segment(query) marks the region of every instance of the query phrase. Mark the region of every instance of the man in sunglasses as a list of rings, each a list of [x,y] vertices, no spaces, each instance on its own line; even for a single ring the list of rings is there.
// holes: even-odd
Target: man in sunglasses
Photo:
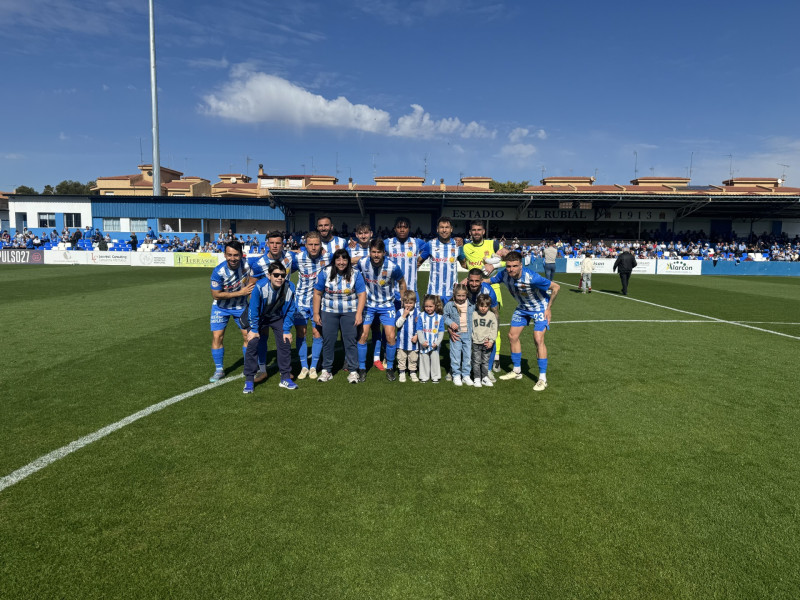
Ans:
[[[293,390],[299,386],[291,380],[291,331],[296,310],[296,297],[295,286],[291,281],[287,281],[287,270],[281,262],[271,262],[268,267],[268,277],[258,282],[251,292],[248,315],[250,329],[247,335],[247,348],[244,367],[245,383],[243,393],[254,393],[254,378],[258,370],[258,347],[262,335],[266,341],[271,328],[275,337],[278,367],[282,377],[278,387]]]

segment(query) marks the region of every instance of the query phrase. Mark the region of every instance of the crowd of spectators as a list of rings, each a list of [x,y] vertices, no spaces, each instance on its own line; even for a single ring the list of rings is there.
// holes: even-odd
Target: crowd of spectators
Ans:
[[[673,233],[644,232],[642,239],[599,239],[577,238],[569,235],[546,237],[522,237],[527,231],[513,231],[499,238],[503,244],[517,250],[530,259],[541,258],[548,242],[552,241],[561,257],[575,257],[590,253],[597,258],[616,258],[623,248],[629,248],[637,259],[658,258],[677,258],[693,260],[772,261],[800,261],[800,235],[790,239],[786,234],[776,236],[765,233],[744,238],[732,236],[726,239],[718,237],[712,239],[701,230]],[[187,252],[219,252],[228,240],[235,239],[241,242],[247,254],[262,254],[265,250],[266,236],[255,231],[250,234],[236,234],[230,229],[226,232],[220,232],[210,241],[203,243],[198,233],[186,240],[167,231],[157,233],[150,229],[138,246],[138,251]],[[34,249],[62,244],[66,247],[105,250],[113,248],[114,243],[110,234],[87,226],[71,230],[65,226],[60,233],[54,229],[48,235],[38,234],[26,228],[12,236],[5,229],[0,236],[3,248]],[[282,231],[286,248],[296,249],[304,245],[306,231],[294,232]],[[436,231],[423,232],[418,226],[411,236],[426,240],[436,238]],[[395,234],[385,226],[376,231],[376,238],[390,238]],[[340,233],[346,237],[350,228],[343,222]],[[462,233],[460,237],[468,239],[467,233]]]

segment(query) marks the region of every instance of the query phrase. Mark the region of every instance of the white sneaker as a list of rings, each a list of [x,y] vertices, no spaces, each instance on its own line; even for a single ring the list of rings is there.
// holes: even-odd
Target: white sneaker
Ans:
[[[492,371],[489,371],[487,376],[490,382],[494,383],[496,382],[496,378]]]
[[[413,372],[410,374],[410,378],[412,382],[418,382],[420,381],[418,376],[416,372]]]
[[[321,374],[319,376],[318,381],[321,382],[328,382],[332,380],[333,379],[333,375],[329,372],[325,370],[322,370]]]
[[[299,373],[297,377],[298,380],[302,380],[306,378],[309,374],[309,369],[305,367],[303,367]]]
[[[455,375],[452,379],[454,385],[457,386],[463,386],[462,377],[459,375]]]
[[[348,383],[356,384],[359,383],[359,375],[357,371],[351,371],[347,378]]]
[[[406,382],[406,373],[405,371],[401,371],[398,376],[399,382],[404,383]]]
[[[539,392],[537,391],[542,391],[547,388],[548,385],[546,381],[539,379],[533,387],[533,390]]]
[[[473,381],[471,377],[469,375],[462,377],[463,384],[468,386],[472,386],[473,385]]]
[[[512,370],[512,371],[498,377],[502,380],[521,380],[523,377],[521,371]]]
[[[318,378],[317,370],[314,368],[310,368],[312,369],[309,369],[308,377],[313,380]]]
[[[482,385],[488,387],[493,387],[493,383],[491,381],[488,377],[484,377],[481,381]]]
[[[451,373],[449,372],[447,372],[445,378],[446,381],[453,381],[453,377]]]
[[[480,379],[477,379],[477,377],[474,381],[473,386],[477,388],[481,388],[482,386]]]
[[[492,371],[496,372],[500,372],[499,357],[500,356],[496,356],[492,367]]]

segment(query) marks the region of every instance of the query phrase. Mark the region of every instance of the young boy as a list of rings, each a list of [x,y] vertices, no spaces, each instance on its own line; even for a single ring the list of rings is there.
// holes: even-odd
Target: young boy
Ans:
[[[417,335],[416,324],[419,312],[416,306],[416,292],[407,289],[402,295],[402,301],[403,309],[396,322],[397,334],[397,358],[400,383],[406,382],[406,366],[410,372],[410,378],[412,382],[419,382],[417,372],[419,355],[418,350],[418,344],[411,340]]]
[[[497,333],[498,325],[497,318],[494,313],[489,310],[491,305],[491,298],[485,294],[480,294],[476,300],[475,311],[472,317],[472,363],[473,383],[474,387],[494,386],[488,376],[488,370],[489,360]]]

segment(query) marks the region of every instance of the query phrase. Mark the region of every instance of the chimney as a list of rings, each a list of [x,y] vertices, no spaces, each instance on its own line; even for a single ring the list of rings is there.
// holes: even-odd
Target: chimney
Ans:
[[[442,177],[440,180],[440,190],[442,191],[446,191],[446,186]]]
[[[353,180],[351,176],[348,180],[348,188],[349,190],[353,190],[354,186]]]
[[[259,164],[258,167],[258,173],[259,177],[260,177],[264,175],[263,164]]]

